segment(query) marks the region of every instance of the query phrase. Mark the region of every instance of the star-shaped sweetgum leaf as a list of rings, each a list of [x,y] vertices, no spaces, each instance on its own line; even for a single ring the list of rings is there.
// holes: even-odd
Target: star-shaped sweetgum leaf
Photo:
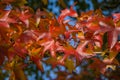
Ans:
[[[17,23],[15,20],[15,19],[9,17],[9,15],[11,11],[12,10],[0,10],[0,13],[2,13],[0,16],[0,27],[10,28],[10,25],[8,24],[13,23]]]

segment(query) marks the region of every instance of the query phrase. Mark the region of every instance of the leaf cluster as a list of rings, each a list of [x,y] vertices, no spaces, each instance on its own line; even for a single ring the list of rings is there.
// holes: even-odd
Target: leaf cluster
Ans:
[[[89,60],[93,61],[89,64],[88,68],[92,69],[97,72],[99,72],[103,74],[107,71],[108,67],[110,67],[114,70],[116,66],[119,66],[119,62],[118,62],[116,57],[119,53],[120,49],[120,43],[118,39],[118,38],[120,31],[120,14],[118,13],[112,15],[114,16],[107,17],[103,15],[102,16],[101,10],[92,11],[84,12],[79,15],[77,13],[73,8],[73,6],[70,7],[70,9],[65,9],[61,11],[61,13],[57,19],[54,14],[51,13],[46,11],[41,11],[39,8],[35,13],[30,7],[26,6],[22,6],[24,7],[18,7],[11,9],[7,10],[3,8],[0,9],[0,61],[0,65],[4,67],[1,67],[6,70],[10,71],[11,75],[10,76],[10,80],[25,80],[27,79],[24,73],[23,69],[27,66],[29,66],[29,62],[31,61],[36,64],[37,68],[43,72],[44,72],[43,65],[42,67],[42,62],[44,62],[52,65],[53,68],[57,66],[58,65],[62,65],[66,67],[71,74],[73,70],[74,70],[76,66],[80,65],[83,60]],[[75,25],[70,25],[71,19],[64,20],[68,16],[77,18],[76,19]],[[2,0],[5,1],[0,3],[3,4],[7,4],[6,6],[11,3],[11,4],[14,3],[14,0],[10,0],[6,1]],[[27,57],[31,58],[26,62],[24,61]],[[99,56],[100,54],[100,58],[96,58]]]

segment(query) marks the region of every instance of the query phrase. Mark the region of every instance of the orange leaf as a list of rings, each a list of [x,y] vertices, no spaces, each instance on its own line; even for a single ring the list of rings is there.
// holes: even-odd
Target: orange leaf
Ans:
[[[64,19],[66,16],[77,17],[78,15],[76,11],[72,9],[74,8],[73,7],[72,5],[70,9],[71,10],[67,9],[62,10],[60,16],[58,18],[58,22],[61,23]]]
[[[15,80],[27,80],[26,75],[25,75],[23,70],[22,70],[20,66],[16,66],[13,70],[15,76]]]

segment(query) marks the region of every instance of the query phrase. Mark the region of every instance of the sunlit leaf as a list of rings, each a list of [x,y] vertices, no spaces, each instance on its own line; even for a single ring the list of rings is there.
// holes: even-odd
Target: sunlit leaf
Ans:
[[[92,30],[93,31],[99,30],[100,28],[100,27],[97,21],[92,22],[94,21],[91,22],[87,24],[88,29]]]
[[[55,43],[55,41],[54,40],[50,40],[50,41],[45,42],[40,45],[45,47],[44,48],[43,53],[45,53],[45,51],[50,50],[50,52],[52,57],[56,57],[55,46],[56,48]]]
[[[108,53],[109,55],[104,58],[103,62],[109,64],[113,63],[112,62],[115,58],[118,53],[119,52],[113,51],[112,51]]]
[[[39,53],[41,49],[42,48],[33,48],[31,51],[31,55],[35,55],[39,54]]]
[[[91,53],[90,54],[88,49],[88,53],[86,52],[85,51],[86,48],[84,48],[88,45],[89,41],[84,41],[86,42],[81,42],[76,49],[76,51],[77,51],[81,58],[81,59],[85,58],[89,58],[93,56],[95,56],[95,54]],[[91,50],[90,49],[90,51],[91,51]]]
[[[14,46],[13,47],[15,51],[15,55],[16,54],[21,57],[25,58],[25,55],[29,52],[27,51],[29,50],[25,49],[24,44],[20,44],[16,42]]]
[[[111,50],[113,47],[114,47],[117,41],[118,37],[118,32],[115,30],[114,30],[108,33],[108,44]],[[112,38],[112,39],[111,40],[111,38]]]
[[[8,17],[10,16],[9,15],[11,11],[12,10],[3,10],[5,11],[1,10],[0,11],[1,15],[0,16],[0,26],[1,24],[0,28],[1,27],[11,28],[10,27],[9,23],[15,23],[17,22],[13,19]]]
[[[112,68],[110,69],[115,70],[116,68],[116,66],[114,65],[107,65],[106,68]]]
[[[84,33],[82,32],[78,32],[78,38],[83,39],[85,39]]]
[[[23,10],[19,16],[19,19],[25,24],[28,29],[29,25],[29,18],[32,16],[29,12],[29,10],[25,10],[24,12]]]
[[[87,12],[82,12],[80,17],[79,20],[86,20],[93,14],[93,10],[91,10]]]
[[[72,9],[74,8],[73,7],[72,5],[70,9],[71,10],[67,9],[62,10],[60,16],[58,18],[58,22],[60,22],[61,23],[64,19],[66,16],[77,17],[78,15],[76,11]]]

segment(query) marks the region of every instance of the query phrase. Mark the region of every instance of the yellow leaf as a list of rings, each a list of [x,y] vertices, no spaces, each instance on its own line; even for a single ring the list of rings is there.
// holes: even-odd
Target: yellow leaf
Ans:
[[[85,52],[89,54],[93,54],[93,50],[91,49],[86,49],[86,51]]]
[[[31,51],[32,56],[33,55],[36,55],[40,52],[41,48],[33,48]]]
[[[66,59],[65,64],[65,65],[70,73],[72,73],[72,72],[75,68],[75,66],[74,61],[70,59]]]
[[[117,56],[118,52],[114,51],[111,51],[109,55],[109,58],[112,60]]]
[[[61,60],[63,57],[62,56],[58,56],[57,59],[57,60]]]
[[[54,64],[57,60],[56,59],[51,57],[52,58],[47,59],[46,62],[48,64]]]
[[[114,59],[113,62],[113,64],[118,65],[120,65],[119,61],[116,59]]]
[[[94,52],[100,54],[102,54],[103,53],[100,47],[96,46],[94,46]]]
[[[120,25],[120,21],[116,22],[116,27],[119,27]]]
[[[84,36],[84,33],[82,32],[78,32],[78,38],[82,39],[86,38]]]
[[[119,53],[115,51],[110,51],[105,57],[103,61],[103,62],[108,63],[113,63],[113,61],[117,55]],[[105,52],[104,55],[106,54]]]
[[[12,4],[15,6],[20,6],[18,7],[24,6],[25,3],[26,5],[27,1],[25,0],[14,0],[14,2]]]
[[[116,70],[116,65],[107,65],[106,68],[111,68],[112,70]]]
[[[59,61],[55,58],[52,57],[46,60],[47,65],[48,64],[52,64],[52,68],[55,68],[57,66],[58,62],[56,61]]]
[[[43,5],[47,5],[48,4],[48,0],[43,0],[41,1],[45,4]]]
[[[108,50],[106,50],[102,52],[101,55],[101,56],[105,56],[105,54],[106,54]]]
[[[25,76],[24,71],[19,67],[21,66],[16,66],[13,70],[15,76],[15,80],[27,80],[26,75]]]
[[[102,14],[102,10],[101,9],[97,9],[95,12],[95,14],[96,14],[100,17],[104,16]]]

